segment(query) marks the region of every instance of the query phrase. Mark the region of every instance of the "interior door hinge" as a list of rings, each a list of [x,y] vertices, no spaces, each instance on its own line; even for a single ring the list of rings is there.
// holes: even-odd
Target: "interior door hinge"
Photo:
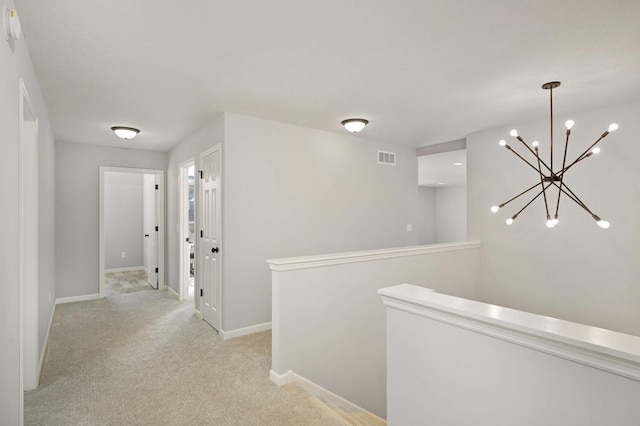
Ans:
[[[199,171],[200,177],[200,179],[203,179],[203,171]]]
[[[157,268],[155,268],[155,273],[158,273],[159,271],[159,269]]]
[[[200,233],[200,238],[203,238],[203,230],[201,230]]]
[[[203,297],[203,289],[200,289],[200,297]]]
[[[156,232],[159,231],[159,227],[157,226],[155,226],[155,230]]]
[[[157,183],[155,186],[156,191],[157,190],[159,189],[159,185]]]

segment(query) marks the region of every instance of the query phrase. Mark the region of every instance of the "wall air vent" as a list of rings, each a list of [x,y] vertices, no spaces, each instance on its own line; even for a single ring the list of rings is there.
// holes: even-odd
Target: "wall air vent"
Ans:
[[[391,152],[379,151],[378,152],[378,163],[380,164],[395,165],[396,163],[396,154]]]

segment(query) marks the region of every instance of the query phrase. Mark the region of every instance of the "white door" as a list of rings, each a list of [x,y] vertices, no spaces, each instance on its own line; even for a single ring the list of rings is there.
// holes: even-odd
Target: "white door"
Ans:
[[[156,215],[156,174],[143,174],[143,220],[144,242],[144,265],[147,272],[148,282],[152,288],[158,289],[158,248],[157,244],[158,236],[158,225]]]
[[[221,171],[221,156],[220,145],[200,155],[201,172],[200,179],[200,217],[199,221],[200,227],[199,249],[197,251],[199,255],[198,271],[200,294],[200,310],[204,320],[220,332],[221,320],[221,261],[221,187],[220,183]]]

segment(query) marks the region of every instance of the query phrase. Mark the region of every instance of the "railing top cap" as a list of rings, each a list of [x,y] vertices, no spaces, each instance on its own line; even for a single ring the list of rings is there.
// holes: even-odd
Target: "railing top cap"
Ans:
[[[282,271],[327,266],[357,262],[378,260],[419,255],[478,248],[480,247],[480,242],[474,241],[469,242],[462,242],[391,248],[350,252],[286,258],[272,259],[266,260],[272,271]]]
[[[405,306],[412,313],[426,312],[429,318],[429,312],[439,313],[460,319],[460,323],[472,322],[478,327],[499,328],[507,333],[513,332],[523,336],[529,335],[533,338],[540,338],[583,349],[617,357],[636,363],[640,368],[640,337],[536,314],[453,296],[438,293],[409,284],[402,284],[381,289],[377,292],[383,296],[386,305],[402,310]]]

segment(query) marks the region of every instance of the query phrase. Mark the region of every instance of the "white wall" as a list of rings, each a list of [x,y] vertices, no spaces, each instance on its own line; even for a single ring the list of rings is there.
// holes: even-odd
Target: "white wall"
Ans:
[[[467,209],[466,196],[467,198],[466,186],[453,186],[449,187],[435,188],[435,243],[442,243],[462,241],[467,240]]]
[[[418,189],[418,209],[419,219],[414,228],[418,236],[418,244],[423,245],[436,243],[436,189],[431,187],[424,187],[420,186]]]
[[[415,224],[418,219],[417,163],[415,149],[365,140],[350,134],[338,134],[233,114],[225,114],[223,244],[223,327],[226,331],[271,321],[271,277],[265,259],[284,257],[412,245],[419,243],[416,232],[406,233],[406,224]],[[397,166],[377,164],[377,149],[396,152]]]
[[[105,243],[105,269],[112,269],[138,267],[143,266],[143,175],[134,173],[106,172],[104,178],[104,221]],[[125,252],[126,258],[121,257],[121,252]]]
[[[508,136],[510,127],[472,134],[467,138],[468,172],[468,208],[469,238],[483,242],[481,269],[482,273],[481,298],[487,302],[636,335],[640,335],[640,226],[640,169],[637,163],[640,153],[637,137],[640,132],[640,103],[630,103],[592,111],[556,117],[556,142],[560,147],[564,142],[563,122],[571,117],[576,123],[572,132],[569,157],[573,159],[599,137],[612,121],[619,123],[620,129],[601,142],[602,153],[573,167],[566,175],[566,182],[593,211],[611,223],[611,229],[603,230],[596,226],[594,220],[575,204],[564,197],[560,209],[560,224],[554,229],[546,229],[543,203],[538,199],[509,227],[504,221],[518,210],[528,199],[513,203],[497,214],[489,213],[489,207],[507,200],[535,183],[535,173],[511,153],[497,145],[500,139],[513,139]],[[540,139],[542,149],[548,149],[548,120],[514,126],[526,140]]]
[[[0,136],[2,140],[2,154],[0,158],[0,199],[2,203],[0,210],[0,279],[0,357],[0,424],[18,424],[21,415],[19,329],[20,308],[19,291],[19,252],[17,244],[19,240],[19,108],[19,78],[23,78],[39,120],[39,174],[38,178],[39,188],[39,246],[38,329],[39,351],[42,351],[56,295],[54,285],[55,268],[54,261],[54,204],[55,200],[54,179],[54,139],[38,83],[24,38],[16,42],[7,42],[0,37],[0,126]],[[15,7],[14,1],[0,0],[0,7]]]
[[[106,147],[84,144],[56,142],[56,224],[55,228],[56,234],[55,246],[56,260],[56,291],[59,298],[99,294],[99,166],[107,166],[165,170],[166,154],[158,152]]]

